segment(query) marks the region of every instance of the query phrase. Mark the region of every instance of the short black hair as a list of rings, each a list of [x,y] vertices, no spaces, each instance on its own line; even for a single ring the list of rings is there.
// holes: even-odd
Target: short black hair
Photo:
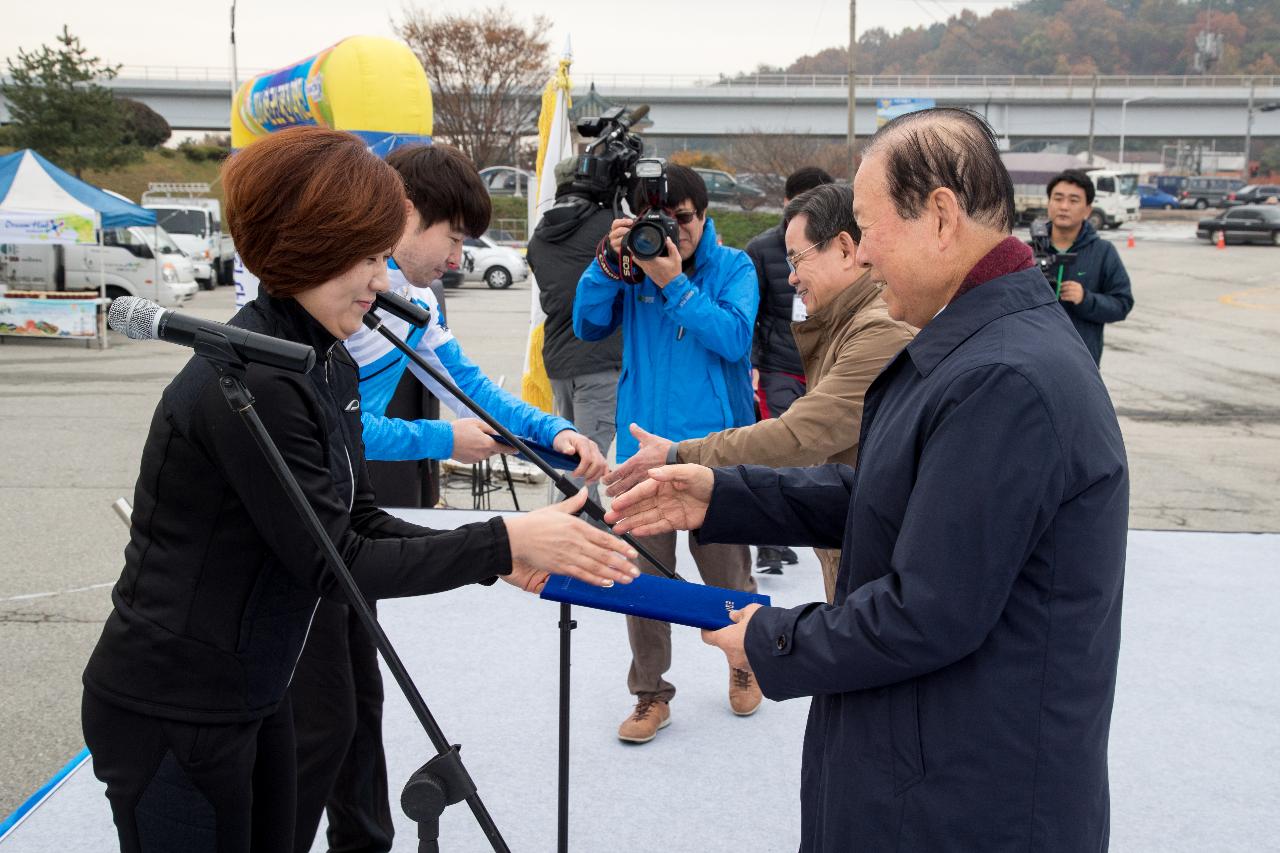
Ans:
[[[690,201],[701,218],[708,206],[708,195],[706,185],[701,175],[689,167],[668,163],[666,167],[668,205],[674,209],[686,200]]]
[[[783,224],[784,230],[796,216],[805,215],[805,236],[811,243],[826,243],[842,232],[847,232],[855,242],[861,242],[861,234],[852,213],[853,191],[848,185],[827,183],[804,192],[791,199],[784,211]]]
[[[795,199],[801,194],[821,185],[833,183],[833,178],[824,170],[815,166],[806,166],[795,171],[785,180],[784,195],[786,199]]]
[[[1095,187],[1091,179],[1085,171],[1077,169],[1067,169],[1052,178],[1046,186],[1046,195],[1051,196],[1057,184],[1065,182],[1076,186],[1084,190],[1087,204],[1092,205],[1095,198]]]
[[[444,220],[473,237],[478,237],[488,229],[492,213],[492,203],[481,179],[471,160],[457,148],[443,144],[414,144],[398,148],[386,157],[387,162],[399,172],[404,181],[407,196],[420,214],[425,228]]]
[[[1014,222],[1014,195],[1012,181],[1000,157],[996,137],[988,123],[979,115],[967,109],[944,107],[906,113],[888,122],[875,133],[864,152],[864,157],[885,150],[887,190],[901,218],[912,220],[918,218],[930,193],[939,188],[951,189],[968,216],[979,223],[1010,233]]]

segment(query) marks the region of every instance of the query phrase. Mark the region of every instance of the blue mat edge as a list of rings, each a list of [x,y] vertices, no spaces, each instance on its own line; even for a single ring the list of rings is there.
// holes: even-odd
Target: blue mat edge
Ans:
[[[46,799],[74,772],[91,756],[87,746],[79,752],[0,824],[0,843],[4,840],[24,819]]]

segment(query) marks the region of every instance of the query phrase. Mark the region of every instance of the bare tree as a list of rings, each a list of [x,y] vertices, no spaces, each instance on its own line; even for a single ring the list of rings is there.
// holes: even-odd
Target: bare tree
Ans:
[[[432,14],[407,6],[403,11],[404,20],[392,26],[423,63],[433,94],[434,135],[447,140],[469,155],[478,168],[510,161],[518,155],[518,138],[529,131],[539,112],[541,91],[551,71],[548,34],[551,21],[539,15],[526,27],[516,21],[514,14],[501,6],[467,14]]]
[[[733,143],[726,159],[739,174],[749,174],[754,184],[766,193],[772,202],[781,203],[786,177],[801,167],[816,166],[822,168],[838,180],[849,180],[849,160],[847,146],[842,142],[836,142],[833,138],[805,135],[799,132],[779,133],[750,128],[742,131]]]

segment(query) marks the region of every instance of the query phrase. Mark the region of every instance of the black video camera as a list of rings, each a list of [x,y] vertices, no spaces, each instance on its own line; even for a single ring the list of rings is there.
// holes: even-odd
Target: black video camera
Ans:
[[[1060,252],[1052,245],[1050,226],[1047,220],[1038,219],[1033,221],[1030,226],[1031,246],[1035,262],[1050,285],[1054,287],[1055,295],[1059,295],[1062,283],[1070,279],[1077,255],[1069,252]]]
[[[605,198],[612,195],[615,218],[620,215],[620,202],[631,189],[635,180],[633,170],[643,153],[643,141],[629,129],[649,112],[648,105],[642,105],[629,115],[624,115],[626,107],[616,107],[597,117],[585,117],[578,120],[577,131],[582,137],[596,139],[577,160],[574,183],[577,190],[596,198]]]
[[[679,241],[679,227],[675,219],[664,211],[667,205],[667,182],[664,159],[656,158],[644,158],[636,162],[634,173],[638,186],[637,198],[644,207],[625,239],[623,247],[636,257],[644,260],[667,255],[666,241],[669,237],[674,244]]]

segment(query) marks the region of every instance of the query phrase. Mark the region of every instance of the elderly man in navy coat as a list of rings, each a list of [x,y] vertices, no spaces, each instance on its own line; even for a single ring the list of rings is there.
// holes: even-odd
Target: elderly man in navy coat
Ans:
[[[638,534],[696,528],[702,541],[811,546],[843,549],[835,601],[787,609],[752,606],[733,614],[736,624],[703,637],[723,649],[734,667],[751,667],[770,700],[813,696],[805,739],[801,791],[802,851],[1101,851],[1109,839],[1107,749],[1119,644],[1128,505],[1127,462],[1115,413],[1096,366],[1023,244],[1011,237],[1013,189],[986,123],[966,110],[937,109],[908,114],[884,126],[870,142],[855,181],[855,215],[863,234],[857,257],[881,273],[891,314],[922,330],[885,368],[866,393],[859,467],[792,468],[667,466],[614,502],[610,520]]]

